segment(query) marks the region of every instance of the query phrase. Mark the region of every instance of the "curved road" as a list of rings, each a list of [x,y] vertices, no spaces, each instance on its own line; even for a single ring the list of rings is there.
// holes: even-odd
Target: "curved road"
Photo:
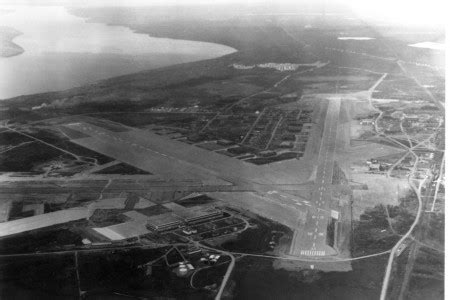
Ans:
[[[386,272],[384,277],[383,282],[380,298],[380,300],[385,300],[386,298],[388,288],[392,269],[393,261],[396,256],[397,251],[399,247],[411,234],[417,225],[420,219],[423,205],[421,197],[421,192],[422,186],[425,180],[422,180],[417,188],[413,183],[411,179],[417,166],[418,159],[416,155],[416,160],[410,178],[409,182],[411,186],[414,190],[417,196],[419,204],[415,220],[408,231],[397,243],[392,249],[391,252],[386,269]]]

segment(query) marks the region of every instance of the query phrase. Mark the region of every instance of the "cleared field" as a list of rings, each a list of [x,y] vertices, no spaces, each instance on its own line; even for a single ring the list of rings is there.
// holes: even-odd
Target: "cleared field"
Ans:
[[[407,180],[390,177],[389,178],[381,174],[369,174],[359,173],[357,174],[353,173],[352,176],[353,181],[362,184],[366,184],[368,188],[367,190],[353,190],[353,202],[354,200],[353,212],[354,218],[358,218],[360,214],[362,214],[366,208],[375,206],[376,204],[393,205],[398,205],[399,199],[407,195],[410,190],[410,187]]]
[[[151,175],[151,173],[144,171],[132,166],[128,165],[124,163],[115,163],[108,166],[97,171],[94,172],[97,174],[112,174],[131,175]],[[88,170],[91,172],[92,174],[92,170]]]
[[[35,166],[53,160],[63,157],[70,158],[67,154],[59,150],[44,144],[36,142],[30,142],[14,148],[14,149],[4,152],[0,154],[0,172],[28,172],[35,171]]]
[[[62,132],[68,137],[71,139],[85,138],[90,136],[88,135],[83,133],[72,129],[70,127],[64,126],[60,126],[58,129]]]
[[[364,139],[369,138],[375,134],[374,132],[373,125],[362,125],[357,121],[355,120],[351,122],[350,129],[351,138],[354,139]]]
[[[95,210],[96,209],[120,209],[125,207],[126,203],[126,198],[124,197],[118,197],[116,198],[106,198],[96,201],[93,205]],[[156,204],[150,201],[140,197],[136,204],[135,202],[134,208],[137,209],[141,209],[149,207],[156,205]]]
[[[29,142],[33,140],[25,136],[19,134],[15,132],[7,131],[2,131],[4,132],[0,132],[0,145],[3,146],[15,146],[25,142]]]
[[[339,146],[336,155],[336,159],[350,182],[349,184],[366,185],[368,190],[353,190],[354,201],[353,210],[353,217],[358,218],[364,211],[368,207],[372,207],[378,203],[396,205],[399,198],[405,195],[409,189],[409,186],[406,179],[390,178],[383,174],[367,174],[368,168],[366,165],[366,161],[371,158],[376,158],[378,159],[394,157],[400,157],[404,155],[404,149],[388,146],[390,145],[376,143],[368,141],[353,141],[351,144]],[[342,127],[340,131],[342,136],[346,135],[350,136],[361,132],[365,126],[361,126],[356,120],[341,125]],[[360,112],[353,103],[348,107],[352,117],[358,116]]]
[[[344,169],[348,178],[351,179],[353,173],[347,173],[355,166],[365,166],[367,159],[399,154],[404,153],[404,149],[392,147],[388,145],[375,143],[366,141],[359,143],[353,143],[353,145],[344,149],[340,148],[336,156],[339,163]]]
[[[426,94],[411,78],[404,76],[389,75],[377,88],[373,95],[375,99],[376,98],[390,98],[404,100],[417,100],[428,99]]]

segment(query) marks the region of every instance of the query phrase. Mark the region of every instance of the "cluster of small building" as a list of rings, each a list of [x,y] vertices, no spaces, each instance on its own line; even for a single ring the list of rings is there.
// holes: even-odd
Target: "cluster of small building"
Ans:
[[[213,111],[201,107],[197,105],[191,105],[193,106],[185,107],[168,107],[162,106],[158,107],[154,107],[147,110],[148,112],[163,113],[200,113],[198,112],[207,113],[213,113]]]
[[[268,68],[275,69],[282,72],[287,71],[293,71],[297,70],[300,66],[300,64],[284,63],[265,63],[263,64],[258,64],[257,66],[260,68]]]
[[[195,246],[188,246],[186,247],[175,247],[170,250],[165,254],[165,259],[162,261],[165,261],[167,267],[179,277],[186,277],[190,275],[197,269],[207,266],[213,265],[217,263],[222,256],[220,254],[212,253],[212,254],[199,248]],[[139,269],[144,269],[147,276],[151,276],[153,272],[153,265],[161,259],[157,259],[144,264],[138,266]],[[172,258],[168,258],[170,253],[175,254]]]
[[[419,134],[432,134],[443,122],[443,116],[439,115],[438,111],[432,109],[432,106],[425,106],[421,105],[420,107],[415,107],[404,110],[399,110],[392,107],[387,107],[382,118],[378,122],[378,126],[387,133],[396,134],[403,134],[403,131],[410,135]],[[371,125],[369,120],[361,120],[360,125]]]
[[[373,158],[371,159],[366,161],[366,164],[371,172],[384,171],[388,169],[392,164],[379,162],[377,159],[373,159]]]
[[[261,68],[268,68],[283,72],[286,71],[294,71],[298,69],[300,65],[301,64],[283,63],[265,63],[261,64],[253,65],[248,65],[234,64],[232,65],[234,69],[245,70],[252,69],[256,67]]]
[[[290,148],[296,151],[303,152],[305,151],[309,136],[312,130],[313,126],[311,115],[312,111],[306,110],[299,111],[295,110],[287,116],[286,125],[286,132],[281,138],[285,140],[281,142],[279,146],[282,148]]]
[[[317,62],[306,64],[284,63],[276,63],[272,62],[264,63],[253,65],[246,65],[234,63],[232,66],[233,68],[241,70],[245,70],[252,69],[256,67],[261,68],[267,68],[274,69],[281,72],[290,71],[296,71],[299,67],[303,66],[308,67],[312,67],[316,66],[317,67],[322,66],[328,64],[319,61],[315,61]]]
[[[213,143],[226,148],[215,148],[211,144],[208,147],[220,154],[231,156],[244,161],[258,164],[302,157],[306,149],[306,145],[314,125],[311,117],[312,109],[296,109],[287,111],[280,109],[272,108],[270,109],[265,109],[261,112],[257,111],[254,114],[259,116],[250,127],[248,131],[243,133],[240,143],[232,140],[222,138],[207,143],[209,144]],[[199,145],[200,148],[205,145]]]
[[[434,159],[435,153],[428,151],[418,151],[416,153],[419,159],[417,163],[416,169],[414,174],[414,178],[419,179],[431,178],[431,170],[434,164]],[[366,164],[370,172],[380,172],[387,171],[392,165],[392,163],[384,162],[373,158],[366,161]],[[411,171],[415,164],[414,160],[412,156],[407,156],[400,162],[395,166],[394,170]]]
[[[401,120],[402,119],[393,117],[390,115],[385,114],[378,122],[378,125],[385,133],[390,134],[395,134],[402,133],[401,126]]]
[[[247,66],[248,65],[236,64],[236,63],[232,65],[233,67],[233,68],[241,70],[246,70],[255,68],[255,65],[251,65]]]
[[[200,252],[201,256],[199,260],[195,262],[186,261],[182,261],[178,262],[178,265],[174,268],[174,272],[180,277],[184,277],[191,274],[196,268],[201,266],[202,265],[213,265],[217,263],[217,262],[221,257],[221,255],[217,254],[211,254],[207,252]]]
[[[407,132],[414,133],[430,133],[440,126],[443,122],[443,116],[433,116],[429,114],[408,114],[404,116],[403,122],[403,126]]]
[[[314,125],[311,118],[312,109],[287,109],[269,108],[261,111],[257,109],[250,113],[246,112],[242,113],[238,112],[232,115],[215,117],[214,122],[204,122],[202,127],[208,124],[207,128],[202,132],[190,133],[188,128],[185,132],[176,131],[172,128],[154,127],[147,127],[156,133],[162,135],[197,146],[201,148],[251,163],[264,164],[302,157],[306,149],[306,145]],[[174,110],[164,110],[156,107],[154,111],[163,111],[170,112]]]
[[[435,163],[435,153],[426,151],[425,152],[419,151],[415,153],[418,155],[418,161],[415,176],[418,179],[427,179],[425,178],[431,179],[432,177],[432,169]]]
[[[177,273],[179,276],[183,276],[187,275],[188,272],[193,270],[195,269],[191,263],[185,262],[179,262],[179,265],[177,269]]]
[[[372,119],[361,119],[359,123],[360,125],[369,126],[374,125],[374,120]]]

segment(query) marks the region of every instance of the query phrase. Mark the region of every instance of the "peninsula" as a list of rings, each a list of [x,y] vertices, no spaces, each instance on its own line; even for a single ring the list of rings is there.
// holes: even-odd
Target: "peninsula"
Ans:
[[[10,57],[22,54],[24,51],[24,49],[18,45],[13,42],[14,38],[22,34],[21,32],[13,28],[4,26],[0,26],[0,57]]]

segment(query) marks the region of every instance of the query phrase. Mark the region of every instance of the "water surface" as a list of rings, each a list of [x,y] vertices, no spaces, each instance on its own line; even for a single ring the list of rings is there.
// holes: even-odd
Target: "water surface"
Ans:
[[[10,26],[23,33],[14,39],[14,42],[24,48],[25,52],[17,56],[6,58],[0,58],[0,100],[24,94],[60,90],[86,84],[98,80],[164,66],[180,63],[213,58],[232,53],[235,49],[222,45],[210,43],[149,37],[148,35],[136,33],[125,27],[86,22],[83,18],[72,15],[63,7],[51,6],[42,7],[38,6],[12,6],[6,8],[11,10],[0,18],[0,26]]]
[[[372,40],[375,38],[369,37],[338,37],[339,40]]]
[[[430,42],[420,42],[422,43],[417,43],[408,45],[408,46],[413,47],[419,48],[423,48],[435,50],[445,51],[445,45],[444,43]]]

